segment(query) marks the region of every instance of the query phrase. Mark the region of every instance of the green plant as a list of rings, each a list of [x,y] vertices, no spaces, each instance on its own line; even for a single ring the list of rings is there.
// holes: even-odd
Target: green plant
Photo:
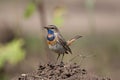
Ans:
[[[5,45],[0,44],[0,68],[4,67],[4,65],[6,62],[10,62],[9,63],[14,65],[15,64],[16,64],[20,61],[24,59],[25,55],[25,51],[26,50],[22,49],[23,44],[24,46],[24,41],[21,39],[15,40],[17,39],[14,40],[11,42]]]

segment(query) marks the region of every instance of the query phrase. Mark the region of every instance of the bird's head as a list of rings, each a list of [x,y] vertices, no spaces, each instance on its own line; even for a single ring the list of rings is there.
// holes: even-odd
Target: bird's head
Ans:
[[[58,28],[54,25],[49,25],[43,28],[47,29],[48,33],[57,32],[58,32]]]

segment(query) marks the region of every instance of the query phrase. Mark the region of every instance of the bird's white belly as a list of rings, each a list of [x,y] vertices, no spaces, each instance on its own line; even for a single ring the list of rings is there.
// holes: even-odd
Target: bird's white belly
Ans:
[[[56,52],[57,53],[64,53],[65,51],[63,47],[62,45],[61,47],[61,45],[57,43],[58,44],[53,45],[49,45],[49,47],[51,50]]]

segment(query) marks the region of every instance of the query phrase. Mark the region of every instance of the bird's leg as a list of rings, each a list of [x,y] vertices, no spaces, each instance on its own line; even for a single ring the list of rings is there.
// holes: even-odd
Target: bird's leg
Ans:
[[[57,61],[55,62],[56,64],[60,56],[60,54],[58,54]]]
[[[57,62],[60,56],[60,54],[58,54],[57,60]]]
[[[63,63],[64,53],[63,53],[61,61],[61,63]]]

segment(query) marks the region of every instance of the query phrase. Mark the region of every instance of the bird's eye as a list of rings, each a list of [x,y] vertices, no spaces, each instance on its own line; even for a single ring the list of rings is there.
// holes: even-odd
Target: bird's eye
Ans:
[[[51,29],[56,29],[52,27]]]

